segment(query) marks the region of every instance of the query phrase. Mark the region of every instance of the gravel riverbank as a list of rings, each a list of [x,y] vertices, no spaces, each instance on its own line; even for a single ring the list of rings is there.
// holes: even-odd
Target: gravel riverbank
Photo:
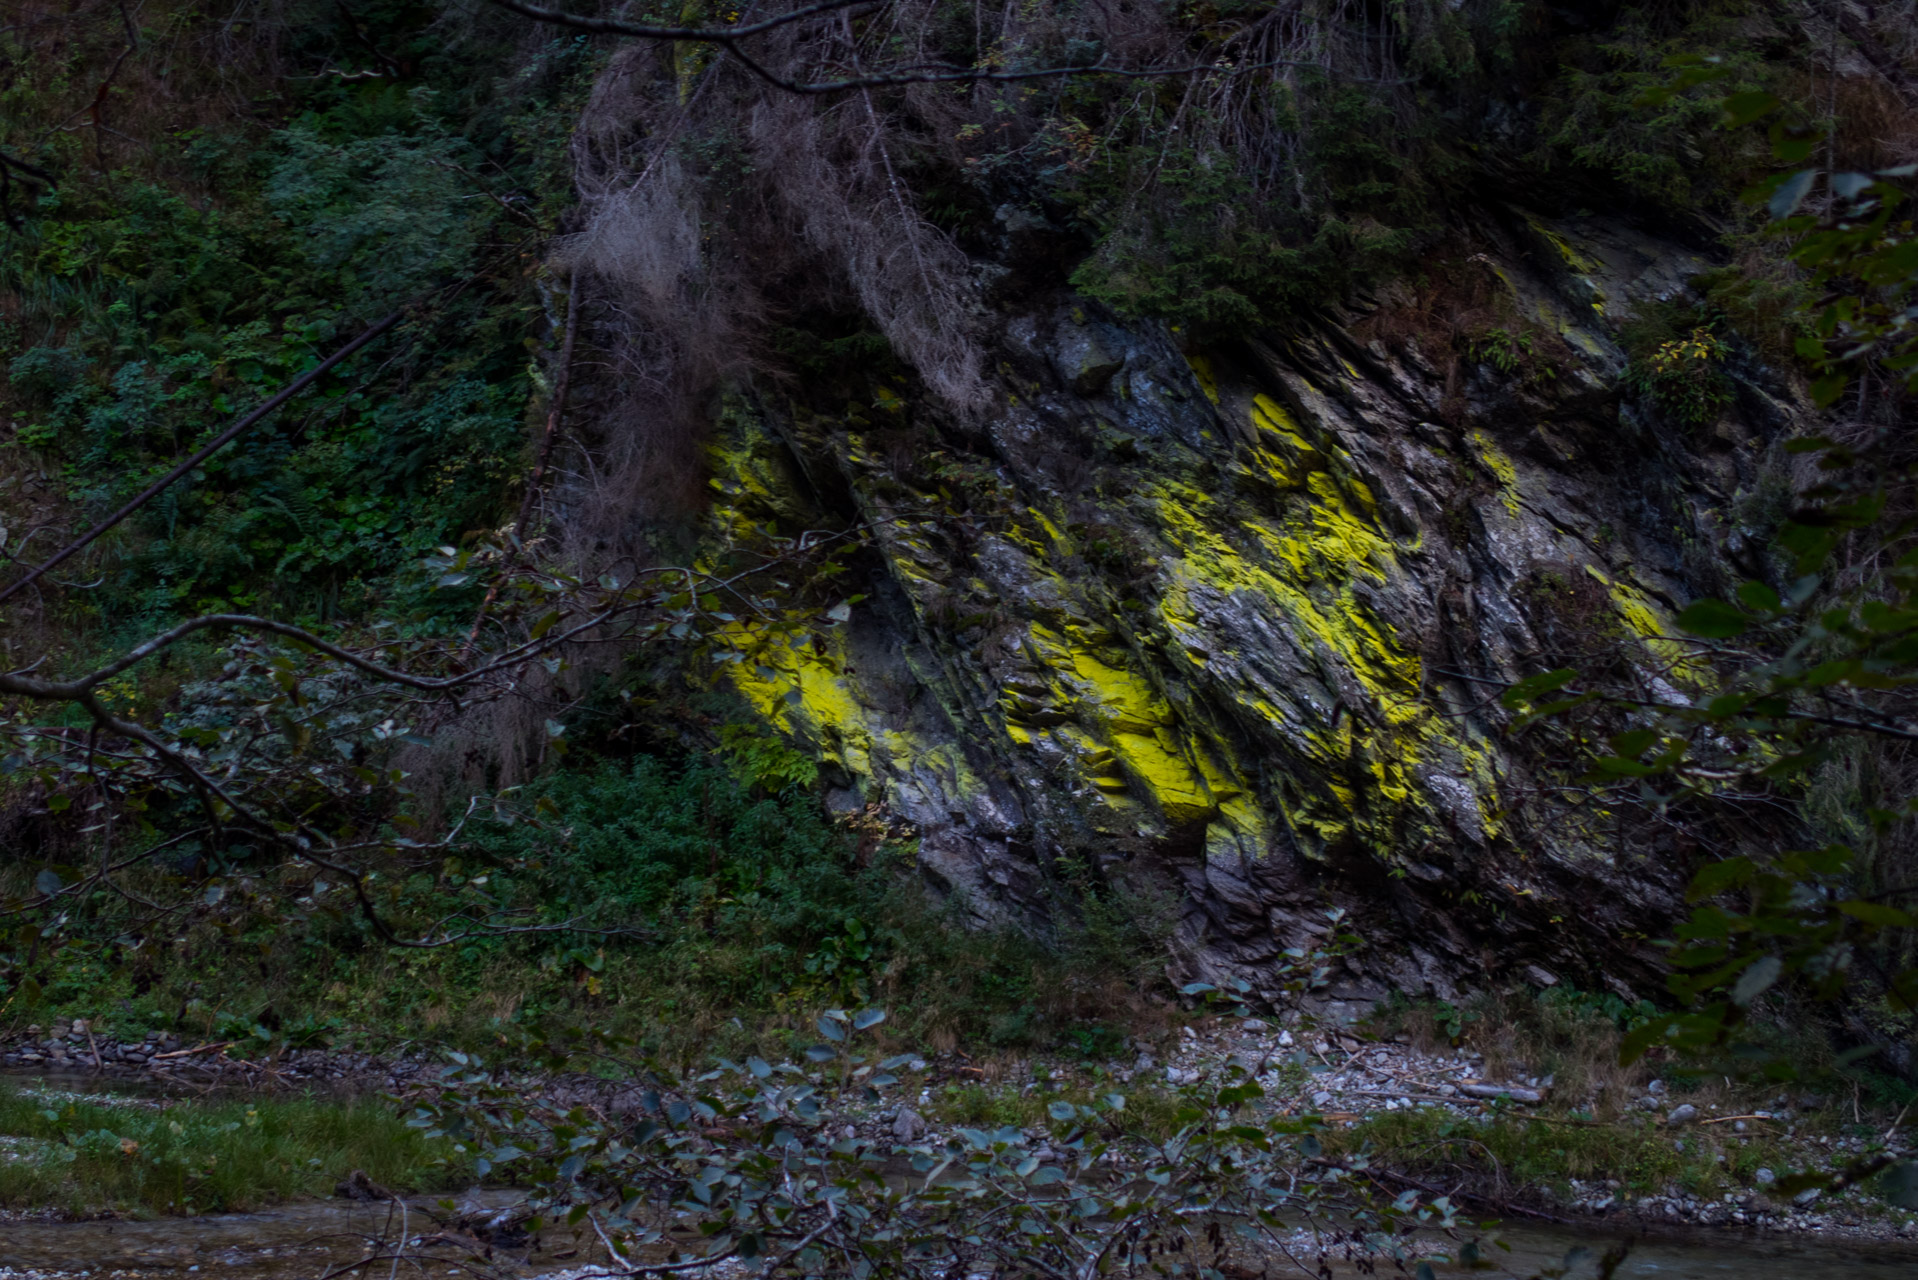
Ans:
[[[934,1142],[964,1121],[954,1114],[955,1090],[981,1091],[1006,1103],[1080,1082],[1136,1091],[1177,1089],[1236,1066],[1255,1075],[1265,1093],[1262,1110],[1323,1116],[1332,1131],[1370,1135],[1385,1122],[1442,1126],[1440,1132],[1470,1135],[1480,1126],[1537,1124],[1611,1132],[1634,1143],[1669,1142],[1691,1170],[1719,1166],[1710,1193],[1677,1183],[1649,1185],[1622,1168],[1615,1176],[1563,1177],[1517,1186],[1499,1175],[1462,1167],[1437,1182],[1406,1168],[1400,1182],[1450,1193],[1479,1214],[1575,1222],[1697,1227],[1868,1240],[1918,1240],[1918,1215],[1887,1198],[1881,1180],[1823,1193],[1781,1194],[1779,1184],[1791,1171],[1856,1169],[1869,1160],[1895,1166],[1915,1158],[1909,1132],[1895,1123],[1882,1131],[1825,1099],[1798,1093],[1735,1111],[1716,1101],[1690,1101],[1656,1079],[1620,1113],[1599,1117],[1593,1099],[1567,1097],[1552,1078],[1488,1075],[1483,1059],[1464,1051],[1422,1051],[1411,1044],[1325,1029],[1309,1030],[1254,1018],[1186,1027],[1153,1048],[1135,1042],[1124,1057],[1100,1063],[1033,1058],[975,1062],[959,1052],[915,1060],[889,1101],[832,1115],[832,1136],[901,1144]],[[40,1028],[0,1045],[0,1065],[15,1075],[43,1074],[76,1089],[75,1076],[109,1089],[328,1089],[405,1094],[435,1089],[445,1067],[435,1060],[332,1049],[291,1050],[260,1061],[239,1057],[234,1043],[194,1041],[159,1032],[132,1043],[106,1037],[80,1020]],[[636,1089],[580,1075],[543,1083],[547,1091],[624,1111],[639,1105]],[[1036,1153],[1047,1156],[1035,1125]],[[1768,1162],[1753,1166],[1753,1150]]]

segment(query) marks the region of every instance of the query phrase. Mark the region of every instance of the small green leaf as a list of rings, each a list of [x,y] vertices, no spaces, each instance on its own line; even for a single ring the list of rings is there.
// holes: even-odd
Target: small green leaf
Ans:
[[[1609,743],[1615,755],[1633,760],[1639,756],[1659,738],[1657,732],[1649,729],[1637,729],[1618,734],[1610,738]]]
[[[1777,98],[1767,93],[1755,91],[1732,94],[1723,101],[1724,114],[1723,127],[1734,128],[1749,124],[1779,109],[1781,104]]]
[[[1773,193],[1768,203],[1768,211],[1773,219],[1782,220],[1794,213],[1809,193],[1817,175],[1818,170],[1806,169],[1793,174],[1784,180]]]
[[[1693,602],[1677,618],[1677,625],[1688,633],[1706,638],[1726,638],[1742,634],[1749,624],[1743,613],[1724,601],[1708,597]]]
[[[1783,970],[1783,962],[1775,956],[1762,956],[1746,968],[1732,988],[1731,998],[1734,1003],[1744,1008],[1777,981]]]
[[[1748,858],[1731,858],[1707,865],[1696,873],[1687,889],[1686,896],[1687,903],[1695,903],[1714,897],[1732,887],[1749,883],[1756,869]]]
[[[1508,708],[1516,710],[1546,694],[1556,691],[1577,677],[1577,670],[1570,668],[1563,668],[1529,677],[1515,683],[1501,695],[1501,703]]]
[[[1869,925],[1897,928],[1911,927],[1918,922],[1911,913],[1880,903],[1853,900],[1837,903],[1837,910]]]
[[[1830,180],[1831,189],[1840,199],[1849,200],[1853,199],[1872,185],[1873,180],[1870,175],[1856,172],[1846,172],[1833,175]]]
[[[1737,594],[1741,602],[1753,610],[1765,612],[1778,612],[1783,610],[1783,602],[1775,591],[1766,584],[1755,581],[1746,581],[1738,587]]]
[[[1628,1032],[1620,1045],[1620,1061],[1622,1065],[1629,1065],[1635,1062],[1653,1046],[1678,1033],[1680,1026],[1677,1021],[1656,1018]]]

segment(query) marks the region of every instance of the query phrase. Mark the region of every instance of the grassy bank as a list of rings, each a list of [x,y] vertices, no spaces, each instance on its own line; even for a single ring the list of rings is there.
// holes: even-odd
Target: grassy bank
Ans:
[[[463,1162],[447,1142],[426,1139],[380,1101],[273,1098],[217,1102],[73,1096],[29,1087],[0,1088],[0,1206],[17,1210],[53,1210],[80,1217],[103,1213],[180,1214],[247,1210],[301,1198],[326,1195],[352,1170],[362,1170],[376,1183],[397,1191],[428,1191],[460,1184]]]
[[[1709,1196],[1751,1188],[1758,1169],[1788,1170],[1798,1166],[1805,1154],[1768,1135],[1750,1136],[1697,1128],[1685,1131],[1559,1117],[1501,1116],[1488,1121],[1460,1118],[1436,1109],[1412,1109],[1376,1115],[1336,1133],[1332,1149],[1365,1153],[1386,1167],[1451,1185],[1465,1178],[1471,1186],[1502,1196],[1517,1196],[1538,1188],[1564,1197],[1573,1183],[1615,1183],[1621,1196],[1663,1192],[1674,1186],[1690,1195]]]

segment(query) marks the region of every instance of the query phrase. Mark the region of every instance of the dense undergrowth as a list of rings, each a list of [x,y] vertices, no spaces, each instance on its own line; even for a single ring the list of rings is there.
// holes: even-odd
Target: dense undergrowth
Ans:
[[[518,797],[517,819],[479,828],[464,855],[395,883],[385,911],[400,928],[484,904],[515,912],[525,933],[487,934],[429,950],[388,949],[343,902],[307,901],[298,924],[288,922],[272,884],[235,877],[218,897],[198,902],[166,932],[128,933],[142,913],[110,898],[70,924],[75,938],[40,974],[37,996],[15,1000],[7,1013],[14,1026],[84,1015],[123,1035],[161,1028],[242,1042],[241,1053],[354,1040],[387,1050],[442,1043],[483,1046],[524,1029],[586,1020],[610,1033],[644,1035],[666,1052],[780,1043],[782,1030],[798,1035],[821,1006],[880,1003],[896,1010],[897,1033],[927,1046],[1070,1047],[1108,1023],[1118,1028],[1163,1018],[1149,993],[1166,960],[1167,906],[1062,882],[1078,905],[1072,922],[1045,939],[1012,929],[973,929],[963,901],[933,899],[913,868],[913,843],[860,811],[837,820],[823,812],[816,791],[782,780],[811,766],[791,749],[742,729],[728,751],[585,761],[528,786]],[[565,922],[577,931],[531,932]]]
[[[499,32],[471,26],[450,40],[405,6],[375,6],[350,19],[327,5],[294,6],[224,47],[205,7],[188,2],[144,11],[133,51],[81,130],[68,118],[128,38],[111,8],[19,9],[0,46],[11,67],[2,147],[32,156],[58,183],[16,185],[0,272],[0,360],[7,365],[12,551],[50,552],[74,522],[105,514],[183,452],[397,306],[414,305],[402,327],[150,507],[89,566],[99,581],[56,605],[48,621],[71,636],[113,639],[186,611],[257,608],[309,619],[408,618],[425,598],[400,572],[432,547],[492,523],[517,472],[533,379],[523,349],[543,328],[541,300],[526,267],[568,199],[559,156],[565,111],[593,64],[564,41],[519,57]],[[344,74],[375,42],[408,62],[399,82]],[[260,98],[257,112],[224,95]]]

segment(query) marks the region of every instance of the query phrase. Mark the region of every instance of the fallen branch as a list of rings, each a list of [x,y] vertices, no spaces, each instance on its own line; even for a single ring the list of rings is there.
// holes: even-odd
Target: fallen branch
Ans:
[[[1733,1121],[1756,1120],[1777,1122],[1776,1117],[1769,1115],[1750,1114],[1719,1117],[1693,1122],[1699,1125],[1709,1125]]]
[[[1536,1104],[1544,1101],[1544,1092],[1521,1087],[1472,1083],[1465,1083],[1458,1086],[1462,1094],[1475,1099],[1490,1100],[1508,1098],[1512,1101],[1527,1104]]]
[[[148,1061],[156,1061],[186,1057],[218,1049],[226,1049],[241,1042],[237,1040],[213,1044],[203,1044],[192,1049],[178,1050],[152,1056]]]

